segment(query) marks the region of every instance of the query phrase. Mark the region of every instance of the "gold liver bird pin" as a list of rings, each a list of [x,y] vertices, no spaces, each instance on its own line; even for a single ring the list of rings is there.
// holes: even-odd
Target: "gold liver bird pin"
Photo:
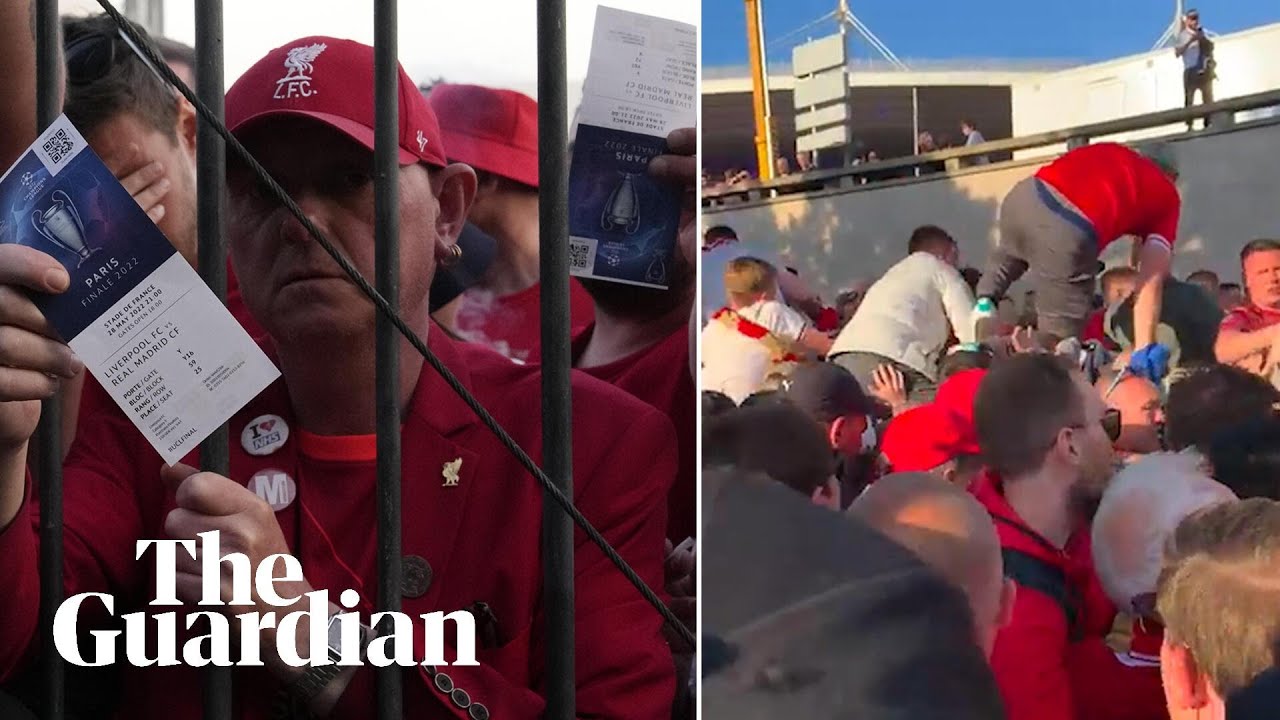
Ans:
[[[463,459],[459,457],[452,461],[444,464],[442,469],[442,473],[444,480],[443,487],[456,487],[459,483],[459,474]]]

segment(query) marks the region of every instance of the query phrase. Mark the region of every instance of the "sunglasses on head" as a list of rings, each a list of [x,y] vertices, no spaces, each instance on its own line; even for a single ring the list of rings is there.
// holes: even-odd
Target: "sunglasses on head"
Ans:
[[[120,61],[127,56],[120,52],[117,40],[123,40],[127,48],[163,83],[163,77],[127,35],[121,29],[116,34],[88,33],[77,37],[68,43],[64,50],[67,80],[71,85],[86,85],[100,80]]]

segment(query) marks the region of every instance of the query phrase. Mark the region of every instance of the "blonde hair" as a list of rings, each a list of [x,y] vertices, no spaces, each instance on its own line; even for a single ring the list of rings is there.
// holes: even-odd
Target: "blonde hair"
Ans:
[[[1257,675],[1274,665],[1280,630],[1280,516],[1280,502],[1262,498],[1255,498],[1213,506],[1191,515],[1178,526],[1166,550],[1164,566],[1158,584],[1157,608],[1165,624],[1166,642],[1185,645],[1220,697],[1225,697],[1249,684]]]
[[[757,299],[759,295],[772,291],[777,288],[777,269],[767,261],[754,257],[744,256],[733,259],[727,264],[724,274],[724,285],[730,300],[737,306],[749,305]]]

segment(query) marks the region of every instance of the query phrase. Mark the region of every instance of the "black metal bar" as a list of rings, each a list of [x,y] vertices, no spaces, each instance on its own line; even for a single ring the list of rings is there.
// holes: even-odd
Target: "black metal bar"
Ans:
[[[375,287],[397,313],[399,308],[399,164],[399,83],[397,54],[398,0],[376,0],[374,7],[375,103]],[[378,610],[397,613],[401,608],[402,546],[401,531],[401,454],[399,354],[400,338],[396,327],[380,312],[376,320],[377,493],[378,579]],[[403,716],[402,670],[394,665],[377,670],[377,717],[383,720],[400,720]],[[389,619],[381,630],[390,631]]]
[[[198,263],[201,276],[219,299],[225,303],[227,284],[226,261],[225,184],[226,168],[224,143],[214,126],[201,117],[198,127],[197,142]],[[196,51],[196,93],[220,123],[224,120],[224,48],[222,0],[201,0],[195,3]],[[207,720],[229,720],[233,714],[233,668],[212,666],[203,670],[203,717]],[[202,469],[224,475],[229,474],[228,429],[223,424],[201,444],[200,454]]]
[[[572,422],[568,239],[568,129],[565,0],[538,0],[538,47],[540,270],[543,469],[565,497],[572,498]],[[542,527],[543,597],[546,617],[547,657],[545,719],[570,720],[575,717],[574,537],[572,519],[544,492]]]
[[[41,474],[39,480],[40,518],[40,581],[41,589],[40,622],[42,641],[44,716],[47,720],[61,720],[65,715],[65,667],[59,653],[54,651],[53,624],[54,616],[65,595],[63,549],[63,499],[61,411],[62,390],[43,402],[38,429],[37,459]],[[38,131],[43,132],[61,113],[63,78],[60,27],[57,0],[36,0],[35,23],[37,89],[36,106]]]

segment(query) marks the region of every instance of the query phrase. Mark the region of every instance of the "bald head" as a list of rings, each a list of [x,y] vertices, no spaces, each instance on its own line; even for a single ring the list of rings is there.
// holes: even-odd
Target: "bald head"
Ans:
[[[1121,434],[1114,444],[1115,450],[1140,456],[1162,450],[1159,427],[1163,420],[1163,399],[1157,386],[1145,378],[1127,374],[1112,390],[1113,374],[1104,374],[1097,382],[1095,387],[1109,408],[1119,410],[1121,415]]]
[[[902,473],[884,476],[852,503],[849,512],[912,551],[942,576],[965,591],[973,610],[980,644],[989,656],[996,632],[1007,621],[1012,605],[1012,586],[1004,580],[1000,544],[993,522],[986,511],[968,492],[930,473]]]

